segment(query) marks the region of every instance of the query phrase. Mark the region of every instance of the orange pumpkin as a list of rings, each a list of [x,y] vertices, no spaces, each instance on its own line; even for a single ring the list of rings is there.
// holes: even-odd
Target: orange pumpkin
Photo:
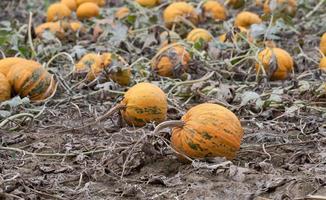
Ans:
[[[54,3],[48,7],[47,14],[47,20],[48,22],[61,20],[62,19],[67,18],[71,16],[71,11],[65,4],[61,3]]]
[[[10,58],[5,58],[0,60],[0,73],[5,74],[3,75],[7,76],[12,66],[18,63],[27,61],[26,59],[15,57],[8,57]]]
[[[76,0],[61,0],[61,3],[66,5],[71,11],[75,11],[77,9],[77,5]]]
[[[148,7],[150,8],[155,6],[159,4],[160,2],[160,0],[136,0],[136,2],[140,5],[144,7]]]
[[[181,22],[183,17],[184,18],[188,20],[194,24],[197,24],[198,22],[198,16],[193,6],[185,2],[176,2],[172,3],[164,10],[163,15],[164,21],[167,27],[169,27],[175,23]]]
[[[294,16],[296,12],[297,7],[297,3],[296,0],[277,0],[277,5],[276,9],[280,9],[280,12],[290,14],[288,15]],[[266,0],[265,1],[263,6],[264,12],[265,14],[269,14],[271,11],[271,5],[273,2],[274,1]]]
[[[244,131],[237,116],[225,107],[216,104],[204,103],[191,108],[182,118],[183,126],[174,128],[172,132],[171,143],[172,147],[178,152],[191,158],[225,157],[230,160],[235,158],[237,151],[239,150]]]
[[[234,23],[236,27],[242,27],[248,29],[253,24],[260,24],[262,21],[260,17],[256,14],[251,12],[243,11],[236,16],[235,21]]]
[[[7,76],[8,79],[15,93],[23,97],[29,97],[31,101],[37,101],[46,99],[52,95],[56,89],[56,83],[52,75],[47,72],[42,66],[42,65],[34,61],[25,61],[16,64],[12,66]]]
[[[98,5],[94,3],[90,2],[89,2],[81,4],[79,7],[78,7],[76,12],[78,19],[88,19],[93,17],[97,17],[99,15],[100,11],[100,9]]]
[[[121,19],[122,19],[128,16],[130,12],[130,9],[127,7],[122,7],[118,9],[115,13],[115,18],[120,20]]]
[[[0,73],[0,102],[3,101],[7,100],[11,98],[11,86],[8,79],[7,78],[4,74]]]
[[[214,19],[215,20],[225,20],[227,16],[227,13],[223,5],[221,5],[218,1],[212,0],[208,0],[210,1],[206,1],[202,6],[204,14],[205,17]]]
[[[208,42],[212,40],[213,38],[212,36],[207,30],[199,28],[195,28],[197,29],[193,29],[192,31],[188,33],[186,40],[189,42],[194,42],[192,43],[196,42],[201,39],[206,42]]]
[[[320,61],[320,69],[326,72],[326,57],[323,57]]]
[[[185,48],[185,47],[178,45],[176,45],[171,47],[169,46],[164,47],[159,51],[158,55],[153,58],[152,62],[152,66],[153,70],[159,74],[159,75],[167,77],[174,77],[179,74],[187,70],[189,61],[191,60],[190,55]]]
[[[290,54],[284,50],[279,48],[268,48],[268,47],[261,51],[258,55],[258,57],[259,63],[256,63],[256,70],[258,74],[262,71],[260,67],[260,63],[261,63],[264,68],[264,69],[268,76],[270,76],[271,80],[282,80],[286,79],[293,70],[294,64],[293,60]],[[270,68],[273,62],[272,58],[276,58],[275,62],[274,62],[276,65],[276,69],[272,69],[272,70]],[[268,74],[270,73],[270,69],[271,71],[272,74]]]
[[[121,113],[123,118],[129,125],[136,126],[144,126],[146,123],[153,122],[159,123],[165,120],[167,115],[167,98],[164,92],[157,86],[150,83],[139,83],[129,89],[125,94],[121,104],[125,106]]]
[[[38,37],[42,37],[42,34],[47,30],[51,32],[57,36],[59,38],[63,38],[66,31],[78,32],[77,31],[85,32],[85,30],[82,24],[82,23],[75,21],[77,22],[49,22],[41,24],[35,28],[35,32]]]
[[[320,49],[322,53],[326,56],[326,34],[325,32],[321,38],[320,45]]]

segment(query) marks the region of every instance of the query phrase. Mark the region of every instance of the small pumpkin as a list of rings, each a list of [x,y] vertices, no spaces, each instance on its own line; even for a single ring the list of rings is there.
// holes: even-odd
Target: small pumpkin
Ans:
[[[294,63],[292,58],[290,54],[286,51],[280,48],[272,48],[266,47],[263,51],[259,52],[258,57],[258,59],[260,63],[256,63],[256,69],[257,73],[261,73],[260,62],[262,65],[266,73],[270,78],[270,80],[282,80],[286,79],[293,70],[294,66]]]
[[[75,11],[77,9],[77,5],[76,0],[61,0],[61,3],[66,5],[71,11]]]
[[[227,0],[226,3],[226,5],[231,6],[235,9],[237,9],[243,7],[245,4],[245,0]]]
[[[34,61],[27,61],[22,62],[18,63],[12,66],[7,76],[8,79],[15,93],[23,97],[29,97],[31,101],[37,101],[46,99],[51,96],[55,92],[56,88],[56,83],[53,76],[44,69],[41,64]]]
[[[146,7],[150,8],[156,6],[160,3],[160,0],[136,0],[136,2],[140,5],[144,7]]]
[[[276,6],[277,6],[276,9],[280,9],[280,12],[289,14],[290,16],[294,16],[296,13],[297,5],[297,1],[295,0],[277,0],[276,3],[277,3]],[[265,0],[263,7],[264,13],[267,14],[271,13],[271,4],[275,3],[274,2],[270,0]]]
[[[51,32],[57,36],[59,38],[63,38],[66,31],[70,31],[75,32],[79,31],[84,32],[85,30],[82,23],[78,22],[65,22],[61,21],[63,22],[49,22],[41,24],[35,28],[35,32],[38,37],[41,37],[44,32],[45,31],[47,30]]]
[[[18,63],[27,61],[26,59],[15,57],[8,57],[10,58],[5,58],[0,60],[0,73],[5,74],[3,75],[7,76],[12,66]]]
[[[242,27],[235,27],[234,29],[230,31],[219,36],[219,41],[223,43],[226,42],[230,42],[234,43],[238,41],[239,37],[239,32],[246,36],[246,37],[249,42],[253,42],[253,37],[252,37],[247,29]]]
[[[206,42],[208,42],[212,40],[213,38],[212,36],[207,30],[199,28],[195,28],[197,29],[193,29],[192,31],[188,33],[186,40],[189,42],[194,42],[192,43],[196,42],[201,39]]]
[[[320,45],[320,49],[322,53],[326,56],[326,34],[325,32],[321,38]]]
[[[181,38],[180,35],[173,31],[165,31],[161,33],[160,36],[161,47],[167,46],[169,44],[177,42],[182,39]]]
[[[173,3],[172,3],[164,10],[163,15],[164,21],[167,27],[169,27],[173,25],[175,23],[181,22],[183,17],[184,18],[188,20],[194,24],[197,24],[198,22],[198,16],[193,6],[185,2],[175,2]]]
[[[322,69],[325,73],[326,71],[326,57],[323,57],[320,61],[320,66],[319,64],[321,71]]]
[[[105,5],[106,1],[107,0],[76,0],[77,6],[78,7],[83,4],[86,3],[94,3],[101,7]]]
[[[126,17],[130,14],[130,9],[127,7],[122,7],[118,9],[115,13],[115,18],[120,20]]]
[[[78,7],[76,12],[78,19],[88,19],[93,17],[97,17],[99,15],[100,11],[100,9],[98,5],[94,3],[90,2],[89,2],[81,4],[79,7]]]
[[[262,20],[257,14],[250,12],[246,11],[242,11],[244,12],[241,12],[236,16],[235,21],[234,23],[236,27],[242,27],[248,29],[249,29],[252,24],[259,24],[263,21]]]
[[[93,53],[89,53],[89,54],[84,55],[80,60],[75,66],[75,71],[78,73],[87,73],[93,68],[97,68],[97,66],[101,66],[102,64],[102,59],[100,55],[98,54]],[[94,75],[92,76],[88,75],[88,79],[89,81],[94,80],[96,76]]]
[[[225,20],[227,16],[227,14],[226,10],[223,5],[221,5],[218,1],[214,0],[208,0],[210,1],[206,1],[202,6],[204,15],[206,18],[211,18],[215,20]]]
[[[164,92],[157,86],[150,83],[138,83],[132,87],[125,93],[124,98],[120,104],[126,107],[121,111],[123,119],[130,125],[135,126],[144,126],[146,123],[153,122],[159,123],[165,120],[167,116],[167,98]]]
[[[236,115],[225,107],[216,104],[204,103],[191,108],[179,121],[168,121],[158,125],[154,132],[155,133],[159,131],[163,127],[175,126],[172,131],[171,142],[172,147],[180,154],[179,158],[185,158],[182,155],[195,159],[198,158],[224,157],[230,160],[234,159],[239,149],[244,132],[240,122]]]
[[[54,3],[48,7],[47,14],[47,20],[48,22],[57,21],[65,18],[69,18],[71,15],[71,11],[65,4],[61,3]]]
[[[8,79],[7,78],[4,74],[0,73],[0,102],[3,101],[9,100],[11,97],[11,86]]]
[[[152,63],[152,68],[155,72],[161,76],[170,77],[175,77],[186,71],[188,67],[188,64],[191,58],[190,55],[184,47],[180,45],[176,45],[172,46],[167,46],[162,48],[157,55],[153,58]]]

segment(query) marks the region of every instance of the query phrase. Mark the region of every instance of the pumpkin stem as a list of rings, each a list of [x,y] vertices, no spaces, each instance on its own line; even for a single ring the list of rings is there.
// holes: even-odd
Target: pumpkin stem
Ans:
[[[95,121],[96,123],[101,121],[105,119],[114,113],[126,107],[125,105],[121,104],[117,104],[117,105],[113,107],[107,112],[103,115],[97,118],[96,119]]]
[[[183,121],[179,120],[172,120],[170,121],[166,121],[161,123],[157,126],[156,127],[153,132],[154,135],[158,134],[160,131],[166,128],[175,127],[180,127],[180,128],[184,126],[185,124]]]

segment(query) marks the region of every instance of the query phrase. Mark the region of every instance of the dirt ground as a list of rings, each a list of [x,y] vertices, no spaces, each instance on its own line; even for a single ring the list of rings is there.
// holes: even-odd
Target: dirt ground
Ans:
[[[155,54],[159,46],[156,35],[162,30],[153,25],[162,25],[161,12],[166,5],[165,0],[159,8],[145,10],[129,1],[107,1],[107,5],[101,9],[101,18],[85,21],[87,32],[79,35],[68,33],[69,37],[60,40],[48,33],[44,39],[34,38],[33,43],[36,55],[32,55],[32,47],[26,39],[30,12],[34,12],[31,25],[35,26],[45,21],[46,8],[52,1],[28,0],[0,1],[0,51],[7,56],[32,57],[42,63],[48,63],[49,71],[55,74],[60,83],[55,96],[44,103],[30,103],[28,99],[15,98],[0,105],[0,199],[181,199],[254,199],[258,200],[275,199],[298,199],[321,200],[326,198],[326,101],[324,84],[326,75],[317,68],[321,57],[318,49],[321,35],[326,31],[326,1],[298,0],[298,10],[294,18],[288,18],[271,25],[268,18],[263,24],[271,26],[266,36],[292,55],[296,64],[296,71],[287,81],[276,81],[256,80],[254,69],[254,57],[263,44],[258,42],[253,48],[244,42],[235,47],[214,41],[198,48],[188,45],[193,57],[188,75],[179,79],[163,78],[153,74],[150,69],[150,60]],[[69,74],[73,66],[70,57],[76,62],[86,52],[116,52],[123,56],[133,68],[133,82],[150,81],[158,85],[169,95],[168,119],[179,119],[189,108],[200,103],[209,102],[222,104],[234,112],[240,119],[245,133],[237,158],[231,161],[220,158],[193,161],[189,163],[180,162],[170,146],[170,129],[165,129],[158,135],[153,135],[154,123],[141,128],[130,127],[124,123],[118,112],[111,116],[108,120],[85,127],[88,122],[103,114],[122,99],[123,93],[128,89],[112,82],[107,82],[91,87],[75,87],[79,82]],[[250,10],[262,14],[262,10],[254,6],[249,0],[244,7],[238,10],[229,8],[229,19],[224,23],[211,22],[198,25],[209,30],[215,38],[227,30],[240,10]],[[113,23],[113,13],[123,4],[135,10],[126,21]],[[106,28],[101,35],[94,34],[94,26],[100,23]]]

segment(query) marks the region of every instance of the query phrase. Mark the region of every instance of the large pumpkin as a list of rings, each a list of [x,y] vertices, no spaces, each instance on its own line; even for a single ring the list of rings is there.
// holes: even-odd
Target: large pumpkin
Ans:
[[[41,37],[43,33],[47,30],[51,32],[57,36],[59,38],[61,38],[65,36],[65,32],[70,31],[75,32],[79,31],[84,32],[85,30],[82,23],[76,21],[74,22],[49,22],[41,24],[35,28],[35,32],[38,37]]]
[[[125,18],[126,17],[130,14],[130,9],[127,7],[122,7],[120,8],[116,11],[114,17],[115,15],[115,18],[120,20],[121,19]]]
[[[62,3],[53,3],[55,4],[50,5],[47,11],[47,20],[48,22],[62,20],[60,19],[66,18],[71,16],[71,11],[68,6]]]
[[[153,7],[159,4],[160,2],[160,0],[136,0],[136,2],[142,6],[147,7]]]
[[[0,73],[0,102],[3,101],[7,100],[11,98],[11,86],[8,79],[7,78],[4,74]]]
[[[241,141],[243,136],[243,129],[237,116],[225,107],[216,104],[204,103],[191,108],[182,118],[183,126],[174,128],[172,132],[171,143],[173,148],[178,152],[192,158],[222,157],[226,157],[227,159],[231,159],[235,158],[237,152],[240,148]]]
[[[191,58],[190,55],[184,47],[180,45],[176,45],[171,47],[167,46],[168,47],[163,47],[158,54],[152,61],[152,67],[154,71],[158,74],[162,76],[169,77],[174,77],[187,70],[188,66],[188,64]]]
[[[260,24],[262,21],[260,17],[256,14],[251,12],[245,11],[243,11],[236,16],[235,21],[234,23],[236,27],[242,27],[248,29],[253,24]]]
[[[206,1],[202,6],[205,18],[206,17],[207,17],[211,18],[215,20],[225,20],[227,16],[227,13],[223,5],[221,5],[218,1],[214,0],[208,0],[210,1]]]
[[[277,8],[280,9],[281,12],[286,13],[292,16],[294,16],[296,12],[297,7],[297,3],[296,0],[277,0]],[[271,12],[271,8],[270,8],[273,1],[269,0],[265,0],[263,7],[264,11],[265,14],[269,14]]]
[[[194,24],[197,24],[198,22],[198,16],[193,6],[185,2],[173,2],[175,3],[172,3],[164,10],[163,15],[164,21],[166,25],[166,26],[170,27],[173,23],[177,23],[183,20],[181,19],[184,18],[190,21]]]
[[[54,92],[56,88],[56,84],[53,75],[49,74],[40,64],[34,61],[25,61],[16,64],[12,66],[7,76],[8,79],[15,93],[23,97],[29,97],[31,101],[36,101],[43,100],[51,96]]]
[[[27,61],[26,59],[15,57],[8,57],[10,58],[5,58],[0,60],[0,73],[5,74],[3,75],[7,76],[12,66],[18,63]]]
[[[155,123],[161,122],[165,120],[167,115],[167,98],[164,92],[158,87],[152,84],[148,83],[139,83],[132,87],[125,93],[124,98],[120,104],[126,107],[122,111],[122,115],[124,119],[129,125],[138,126],[143,126],[147,123],[152,122],[157,122]]]
[[[326,34],[325,32],[321,38],[320,45],[320,49],[322,53],[326,56]]]
[[[290,54],[286,51],[282,49],[278,48],[271,48],[267,47],[262,51],[258,54],[258,59],[264,68],[264,69],[268,76],[270,76],[271,80],[282,80],[286,79],[293,70],[294,64],[293,60]],[[257,73],[261,73],[261,70],[260,66],[262,66],[258,63],[256,63],[256,69]],[[274,61],[276,69],[272,70],[270,68],[273,62],[272,60],[273,58],[277,59]],[[274,74],[268,74],[270,70],[273,72],[272,73]]]

